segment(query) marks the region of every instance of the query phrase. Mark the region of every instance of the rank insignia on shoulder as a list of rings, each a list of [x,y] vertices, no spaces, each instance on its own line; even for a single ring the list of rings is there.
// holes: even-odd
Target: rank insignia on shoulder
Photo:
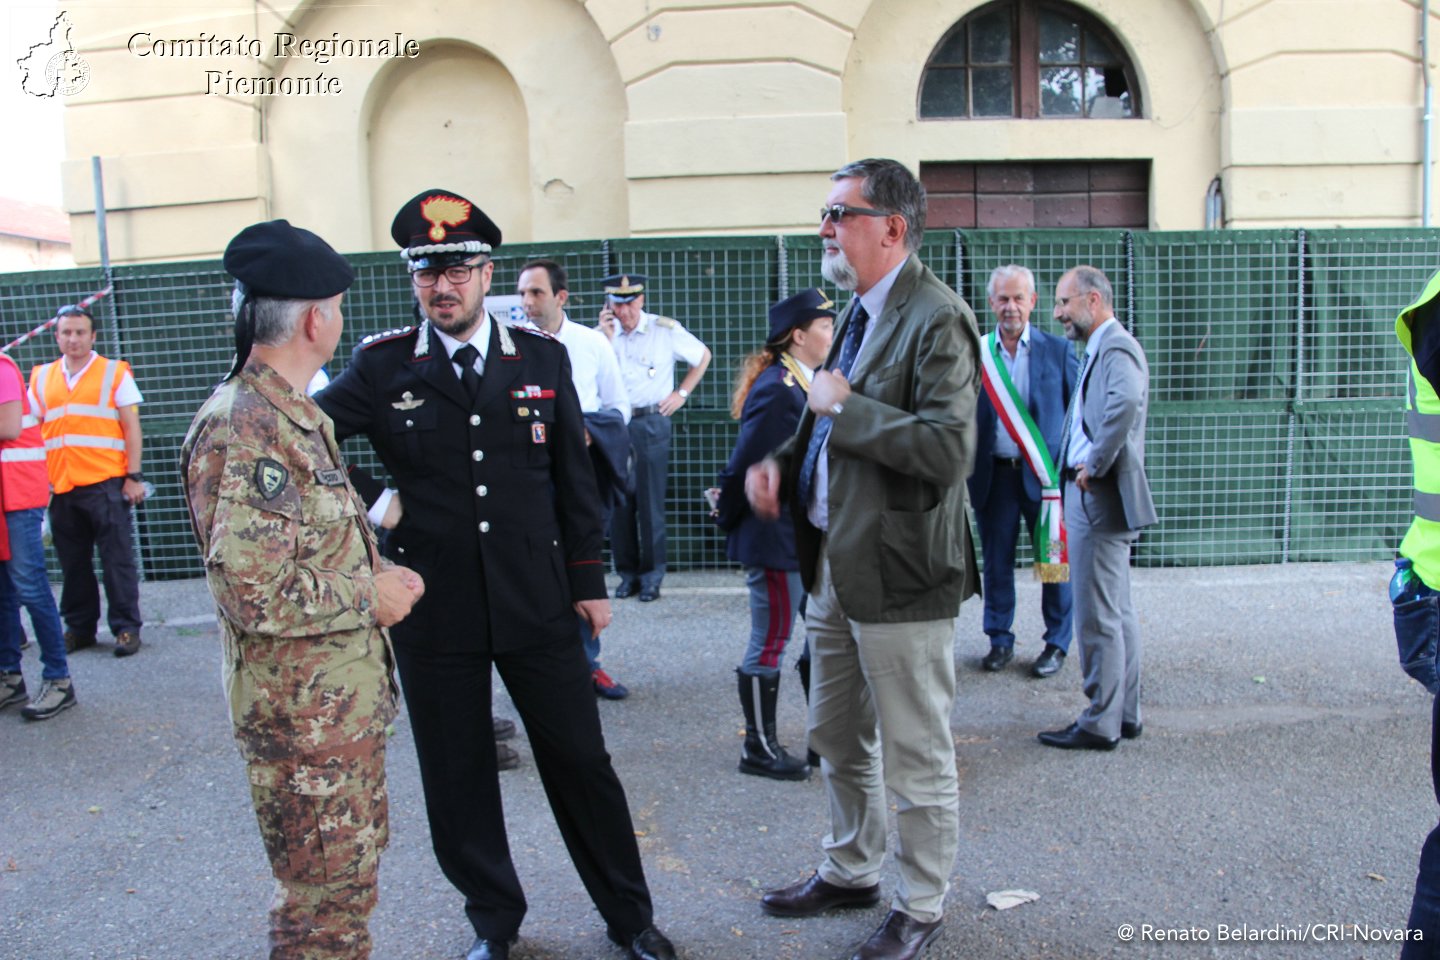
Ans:
[[[359,343],[360,348],[367,348],[376,344],[400,337],[410,333],[415,329],[412,325],[388,330],[366,336]]]
[[[672,328],[677,326],[677,321],[672,318],[656,315],[656,325],[667,328]]]
[[[415,399],[413,393],[407,390],[403,392],[401,400],[391,403],[392,408],[404,411],[408,411],[420,407],[425,402],[425,398]]]
[[[342,486],[345,482],[345,472],[338,468],[326,468],[315,470],[316,481],[320,484],[326,486]]]
[[[263,498],[267,501],[272,500],[285,490],[289,477],[288,471],[281,463],[269,458],[262,458],[256,463],[255,477],[257,486]]]
[[[543,423],[532,423],[531,429],[532,437],[532,444],[542,444],[546,443],[546,425]]]

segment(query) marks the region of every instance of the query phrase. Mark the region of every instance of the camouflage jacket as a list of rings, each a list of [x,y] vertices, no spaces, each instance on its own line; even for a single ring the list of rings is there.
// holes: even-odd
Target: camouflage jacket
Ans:
[[[299,394],[273,369],[253,357],[237,377],[221,385],[197,413],[182,447],[181,464],[192,528],[203,555],[208,583],[218,609],[224,648],[224,684],[237,740],[246,760],[266,760],[329,749],[380,732],[396,713],[388,638],[376,622],[378,595],[374,577],[379,562],[372,531],[347,480],[330,421],[312,400]]]

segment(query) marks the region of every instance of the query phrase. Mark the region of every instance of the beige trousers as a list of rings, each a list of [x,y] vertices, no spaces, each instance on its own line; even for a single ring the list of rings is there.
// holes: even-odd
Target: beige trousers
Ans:
[[[896,796],[899,843],[895,852],[899,875],[892,907],[927,923],[940,917],[958,845],[958,786],[950,718],[955,696],[954,619],[892,624],[860,623],[847,618],[837,601],[824,551],[815,590],[809,595],[806,619],[812,662],[809,745],[820,755],[833,827],[822,843],[827,856],[818,871],[823,880],[844,888],[877,884],[886,849],[886,787]]]

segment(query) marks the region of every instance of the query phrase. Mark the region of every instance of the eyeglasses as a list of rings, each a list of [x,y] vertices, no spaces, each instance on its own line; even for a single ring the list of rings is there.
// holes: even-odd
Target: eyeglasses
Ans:
[[[442,274],[451,285],[458,286],[468,282],[473,270],[485,266],[481,264],[460,264],[448,266],[442,270],[434,269],[425,269],[417,270],[411,273],[411,279],[416,286],[423,287],[431,287],[435,285]]]
[[[874,217],[887,217],[893,215],[889,212],[871,208],[850,206],[843,204],[832,204],[834,205],[822,206],[820,213],[820,222],[823,224],[827,218],[832,222],[838,224],[848,215],[858,215]]]
[[[1062,309],[1072,300],[1079,298],[1084,295],[1072,295],[1067,297],[1057,297],[1055,301],[1055,309]]]

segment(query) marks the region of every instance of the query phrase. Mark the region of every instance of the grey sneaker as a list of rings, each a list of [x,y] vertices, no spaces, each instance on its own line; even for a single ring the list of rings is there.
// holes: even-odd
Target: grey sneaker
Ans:
[[[39,695],[20,711],[25,720],[45,720],[72,706],[77,702],[71,678],[61,680],[43,681]]]
[[[26,687],[22,675],[18,673],[0,673],[0,710],[16,703],[23,703],[28,699]]]

